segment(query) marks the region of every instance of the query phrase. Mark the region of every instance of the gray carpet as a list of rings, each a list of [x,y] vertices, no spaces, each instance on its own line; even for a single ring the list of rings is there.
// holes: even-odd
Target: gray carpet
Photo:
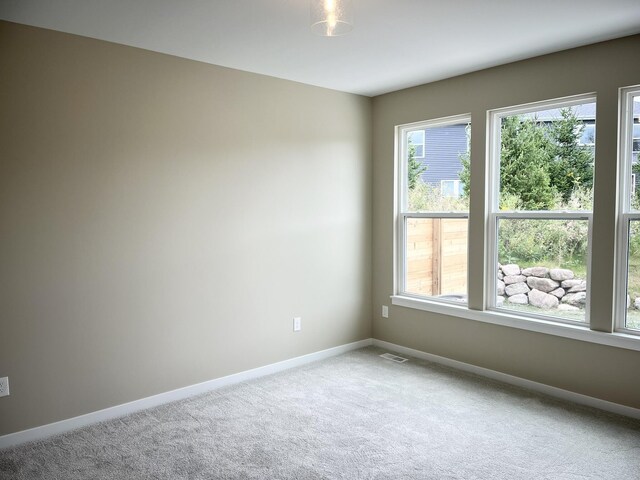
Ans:
[[[640,479],[640,422],[567,403],[415,359],[400,365],[378,357],[381,350],[370,347],[298,368],[79,430],[64,435],[0,452],[0,479],[347,479]]]

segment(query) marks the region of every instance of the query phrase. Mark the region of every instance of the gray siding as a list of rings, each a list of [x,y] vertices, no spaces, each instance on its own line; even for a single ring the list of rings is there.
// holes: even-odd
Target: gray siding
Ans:
[[[428,168],[421,176],[424,182],[433,184],[440,187],[440,180],[453,180],[458,179],[458,175],[462,167],[459,158],[459,156],[467,151],[466,125],[450,125],[448,126],[430,128],[426,129],[425,140],[425,158],[419,160]]]

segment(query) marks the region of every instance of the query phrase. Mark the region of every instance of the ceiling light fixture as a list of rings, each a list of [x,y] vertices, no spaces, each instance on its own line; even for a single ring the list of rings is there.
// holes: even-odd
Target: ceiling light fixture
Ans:
[[[353,29],[353,9],[351,0],[311,0],[311,30],[315,33],[322,36],[337,36],[346,34]]]

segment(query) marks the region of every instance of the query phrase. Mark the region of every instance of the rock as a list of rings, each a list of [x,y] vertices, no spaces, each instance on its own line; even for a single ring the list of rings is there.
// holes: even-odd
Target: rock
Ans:
[[[532,267],[524,269],[523,269],[521,273],[526,276],[531,276],[543,278],[547,278],[549,275],[549,269],[545,267]]]
[[[530,289],[525,282],[521,282],[505,286],[505,293],[510,297],[514,295],[524,294],[529,293]]]
[[[504,275],[500,269],[497,274],[497,278],[500,280],[502,280],[504,277]]]
[[[527,278],[527,285],[533,289],[540,290],[542,292],[547,293],[552,291],[556,289],[560,286],[560,283],[551,279],[547,278],[540,278],[531,276]]]
[[[585,281],[584,280],[578,279],[568,279],[570,280],[565,280],[561,282],[561,286],[566,289],[568,289],[580,284]]]
[[[566,269],[551,269],[549,273],[550,277],[554,280],[561,281],[572,279],[574,278],[574,272],[570,270]]]
[[[557,297],[541,291],[536,289],[532,289],[528,294],[529,300],[529,304],[533,306],[547,310],[558,306],[559,302]]]
[[[575,293],[571,293],[567,294],[563,297],[561,301],[562,303],[577,307],[584,307],[586,303],[586,292],[579,292]]]
[[[567,293],[586,292],[587,288],[587,286],[586,281],[582,281],[581,283],[572,287],[567,290]]]
[[[578,311],[581,309],[577,307],[567,304],[562,304],[558,305],[557,309],[561,311]]]
[[[563,288],[558,288],[550,292],[549,293],[560,299],[564,296],[566,292],[565,291]]]
[[[498,295],[496,298],[496,306],[499,307],[503,306],[505,299],[503,296]]]
[[[507,285],[517,283],[526,282],[527,278],[523,275],[509,275],[504,277],[503,282]]]
[[[628,309],[629,308],[631,303],[631,299],[629,295],[627,294],[626,308]]]
[[[503,272],[505,276],[514,275],[519,275],[521,271],[519,266],[516,264],[506,264],[508,265],[504,265],[501,267]]]
[[[640,310],[640,297],[636,297],[634,301],[634,308],[638,310]]]
[[[507,298],[507,302],[515,304],[525,305],[528,304],[528,297],[526,294],[522,293],[523,294],[517,294]]]
[[[500,280],[497,280],[496,294],[499,295],[504,295],[505,293],[505,283]]]

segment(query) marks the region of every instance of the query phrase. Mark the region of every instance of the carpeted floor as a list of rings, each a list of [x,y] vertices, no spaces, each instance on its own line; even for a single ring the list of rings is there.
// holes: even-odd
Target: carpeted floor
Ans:
[[[0,479],[67,479],[444,479],[640,479],[640,422],[555,400],[540,395],[419,360],[397,364],[379,357],[381,350],[370,347],[333,358],[79,430],[50,439],[0,452]]]

